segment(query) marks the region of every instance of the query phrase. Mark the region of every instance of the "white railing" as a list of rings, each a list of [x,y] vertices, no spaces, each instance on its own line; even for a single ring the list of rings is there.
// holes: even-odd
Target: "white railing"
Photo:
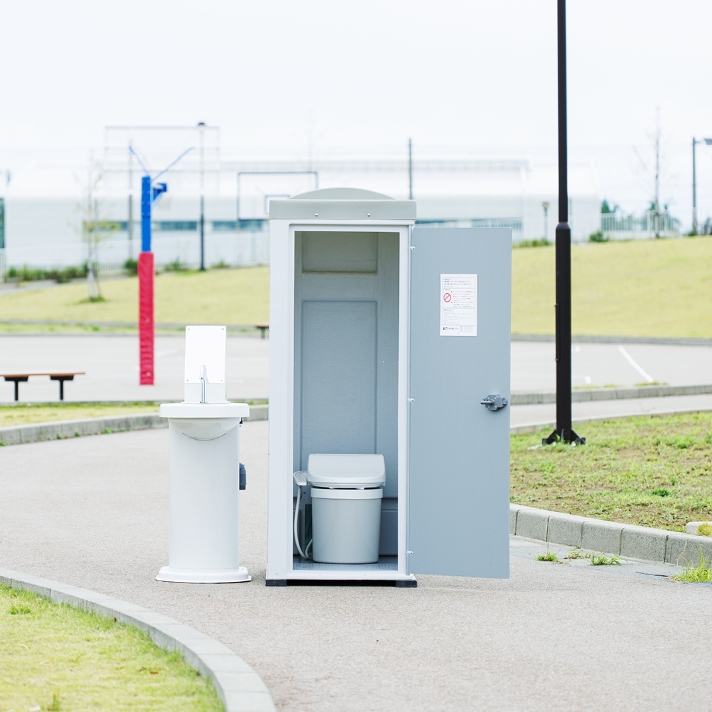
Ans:
[[[680,235],[680,221],[666,212],[647,211],[642,217],[626,216],[614,214],[601,214],[601,229],[605,236],[611,239],[651,239],[657,236],[666,237],[674,237]]]
[[[248,232],[226,233],[228,234],[211,233],[205,234],[205,267],[221,265],[232,267],[264,265],[269,263],[269,232]],[[6,248],[0,252],[0,277],[4,276],[9,267],[34,269],[47,271],[74,266],[79,267],[87,262],[87,244],[77,242],[66,244]],[[153,236],[152,247],[157,268],[161,269],[173,264],[192,269],[200,267],[200,237],[193,232],[183,235]],[[140,239],[129,240],[121,237],[113,237],[99,243],[96,251],[99,271],[103,273],[121,272],[127,259],[137,259],[141,246]]]

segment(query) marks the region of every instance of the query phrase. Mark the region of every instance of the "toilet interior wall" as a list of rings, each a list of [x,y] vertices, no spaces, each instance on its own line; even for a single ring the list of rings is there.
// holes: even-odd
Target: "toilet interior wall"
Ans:
[[[393,556],[398,554],[398,454],[399,234],[387,232],[302,231],[295,233],[294,398],[294,470],[306,470],[309,453],[377,453],[385,456],[386,480],[382,505],[380,556]],[[302,505],[310,506],[310,497],[308,492],[301,500]],[[300,516],[301,523],[308,517]]]

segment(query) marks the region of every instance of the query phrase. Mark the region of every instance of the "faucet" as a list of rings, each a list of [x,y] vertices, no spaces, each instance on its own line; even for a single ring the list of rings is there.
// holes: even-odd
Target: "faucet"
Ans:
[[[203,404],[207,403],[207,386],[209,382],[206,365],[202,365],[200,378],[201,384],[201,403]]]

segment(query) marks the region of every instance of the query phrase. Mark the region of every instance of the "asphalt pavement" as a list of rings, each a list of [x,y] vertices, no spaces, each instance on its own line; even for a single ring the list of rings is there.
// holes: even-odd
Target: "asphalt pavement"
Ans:
[[[257,422],[244,425],[242,460],[247,464],[248,484],[240,509],[242,562],[253,574],[253,582],[233,585],[198,585],[159,583],[154,578],[168,555],[168,433],[164,430],[133,432],[0,448],[0,565],[99,591],[162,612],[220,640],[244,658],[265,680],[279,709],[299,711],[440,710],[564,711],[577,710],[674,711],[707,704],[712,688],[708,662],[712,587],[674,583],[665,577],[676,569],[630,562],[623,567],[597,567],[536,561],[542,545],[514,540],[510,580],[491,580],[420,576],[417,590],[372,586],[265,586],[267,423]]]
[[[138,339],[135,335],[85,336],[48,335],[44,336],[0,335],[0,372],[14,370],[73,369],[87,372],[65,387],[66,400],[182,400],[182,379],[184,363],[184,339],[182,335],[156,337],[156,386],[138,386]],[[573,386],[628,386],[653,381],[675,385],[695,385],[712,383],[712,346],[688,345],[574,343],[573,348]],[[231,400],[268,398],[269,340],[253,336],[228,337],[227,358],[228,396]],[[516,342],[512,342],[512,391],[555,389],[555,348],[553,342]],[[19,387],[21,401],[51,401],[58,399],[58,385],[47,378],[34,378]],[[13,399],[13,384],[0,381],[0,402]]]

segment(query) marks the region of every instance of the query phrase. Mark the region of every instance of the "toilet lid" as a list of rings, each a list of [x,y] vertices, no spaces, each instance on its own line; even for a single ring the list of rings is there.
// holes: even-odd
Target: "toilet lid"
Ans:
[[[308,460],[307,477],[308,483],[316,487],[333,488],[365,488],[380,487],[385,484],[386,475],[383,455],[377,454],[310,454]]]

